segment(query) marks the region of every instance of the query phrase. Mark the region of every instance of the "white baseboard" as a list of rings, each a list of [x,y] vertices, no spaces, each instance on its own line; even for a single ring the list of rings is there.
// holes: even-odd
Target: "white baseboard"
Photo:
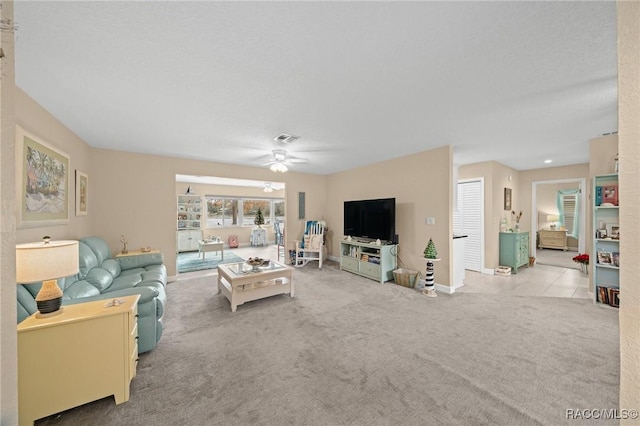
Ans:
[[[495,269],[483,268],[481,272],[481,273],[491,275],[495,275]]]
[[[455,293],[455,288],[448,286],[442,285],[437,283],[436,282],[434,286],[436,291],[441,292],[448,294],[452,294]]]

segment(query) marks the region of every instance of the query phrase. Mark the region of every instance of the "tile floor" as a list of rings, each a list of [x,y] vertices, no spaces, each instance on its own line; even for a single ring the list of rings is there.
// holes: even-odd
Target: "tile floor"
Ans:
[[[536,264],[532,267],[520,267],[518,273],[505,276],[483,274],[472,271],[466,271],[464,282],[464,286],[455,291],[460,292],[497,294],[498,293],[521,296],[563,297],[572,298],[585,298],[589,299],[593,297],[589,293],[589,279],[588,275],[577,270],[559,267]]]
[[[489,275],[471,271],[466,271],[463,287],[456,289],[457,292],[483,293],[494,294],[500,293],[521,296],[540,296],[545,297],[592,298],[588,291],[589,285],[589,277],[578,270],[546,265],[540,265],[536,263],[533,267],[521,267],[517,273],[509,276]],[[240,257],[247,258],[257,256],[272,259],[277,259],[276,245],[271,245],[266,247],[255,247],[247,246],[231,250]],[[216,274],[217,270],[206,270],[179,274],[176,280],[182,280],[200,276],[212,275]]]

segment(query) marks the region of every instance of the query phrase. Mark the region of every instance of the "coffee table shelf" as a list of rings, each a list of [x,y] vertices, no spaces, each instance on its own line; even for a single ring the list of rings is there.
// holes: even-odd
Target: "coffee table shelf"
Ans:
[[[253,271],[251,267],[244,263],[225,264],[218,266],[218,294],[222,293],[230,302],[232,312],[236,312],[237,306],[249,301],[257,300],[268,297],[281,294],[289,294],[294,298],[294,287],[291,276],[293,268],[271,261],[269,265],[265,267],[260,267],[258,271]]]

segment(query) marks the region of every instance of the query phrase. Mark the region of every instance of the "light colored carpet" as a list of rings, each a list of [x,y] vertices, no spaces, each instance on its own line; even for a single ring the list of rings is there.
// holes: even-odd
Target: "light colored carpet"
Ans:
[[[215,275],[169,284],[164,336],[154,351],[141,355],[137,378],[132,382],[130,402],[116,406],[112,398],[106,398],[37,423],[45,425],[288,425],[546,425],[577,424],[565,418],[567,408],[618,408],[619,348],[617,310],[600,308],[588,300],[561,298],[541,298],[463,293],[428,298],[413,290],[388,283],[384,285],[338,270],[333,261],[319,269],[314,265],[293,270],[296,298],[282,295],[240,305],[236,313],[231,313],[227,299],[215,293]]]
[[[245,260],[232,252],[225,250],[224,253],[224,259],[223,261],[221,252],[209,252],[205,253],[205,260],[202,259],[202,255],[198,252],[185,252],[177,254],[177,269],[179,273],[190,272],[217,268],[218,265],[223,264],[241,262]]]

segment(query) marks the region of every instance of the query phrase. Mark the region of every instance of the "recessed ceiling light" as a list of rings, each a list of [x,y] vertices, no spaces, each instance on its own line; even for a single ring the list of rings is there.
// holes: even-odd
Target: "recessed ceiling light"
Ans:
[[[552,161],[551,159],[547,159],[543,161],[545,162],[543,163],[548,164],[552,162]]]

